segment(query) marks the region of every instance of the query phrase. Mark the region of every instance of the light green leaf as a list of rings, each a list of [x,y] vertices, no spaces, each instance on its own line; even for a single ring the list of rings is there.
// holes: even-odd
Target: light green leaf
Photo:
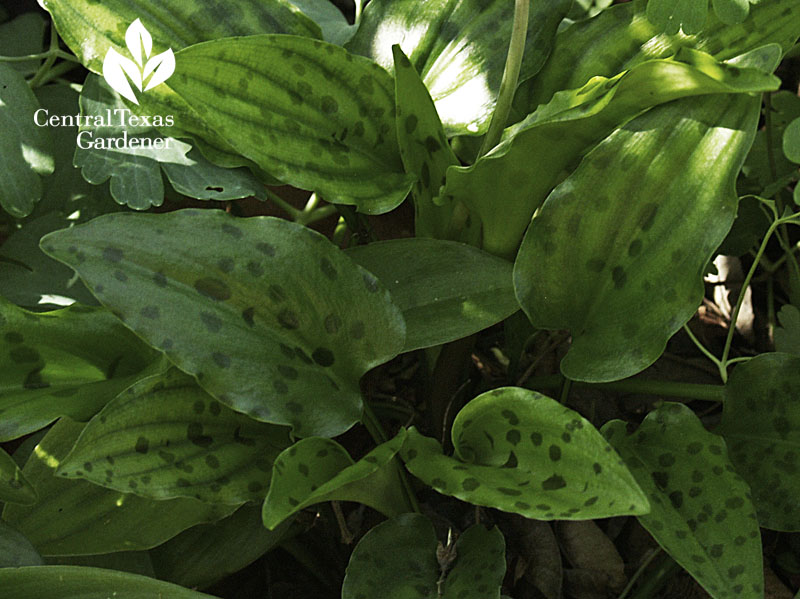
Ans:
[[[783,137],[783,150],[786,157],[791,161],[795,163],[800,163],[800,117],[792,121],[785,129]]]
[[[237,219],[219,211],[184,210],[165,214],[124,214],[103,216],[87,224],[46,236],[42,242],[45,252],[75,267],[101,302],[117,311],[127,326],[170,358],[183,371],[196,376],[201,385],[221,402],[256,419],[277,424],[290,424],[299,436],[334,436],[343,432],[360,418],[362,404],[358,381],[364,373],[401,352],[405,333],[401,314],[379,282],[318,233],[284,220],[268,217]],[[73,246],[82,248],[83,260],[68,251]]]
[[[788,353],[800,356],[800,310],[793,305],[787,304],[782,307],[777,315],[780,326],[775,328],[774,333],[774,338],[775,348],[777,352]]]
[[[4,522],[0,520],[0,569],[5,568],[15,568],[23,566],[38,566],[43,564],[43,560],[31,543],[26,537]]]
[[[549,195],[527,232],[515,264],[514,279],[518,300],[534,326],[549,329],[570,329],[573,343],[560,366],[569,379],[596,382],[621,379],[643,370],[660,356],[668,340],[692,315],[702,299],[704,267],[728,232],[735,217],[737,202],[733,184],[753,139],[759,116],[760,98],[747,95],[714,95],[701,98],[687,98],[654,108],[615,131],[587,155],[576,170]]]
[[[548,103],[556,91],[583,87],[593,76],[613,77],[647,60],[671,58],[681,48],[691,48],[708,53],[719,61],[724,61],[769,44],[779,43],[784,53],[792,48],[800,35],[800,5],[794,0],[772,0],[753,5],[748,20],[738,25],[726,25],[711,15],[703,31],[695,35],[666,35],[648,21],[646,14],[647,0],[636,0],[613,6],[591,19],[571,25],[557,34],[552,54],[537,76],[521,85],[516,94],[515,103],[521,118],[541,104]]]
[[[117,394],[140,378],[158,370],[157,354],[123,326],[107,310],[77,305],[51,312],[35,313],[24,310],[0,299],[0,408],[0,440],[14,439],[42,428],[60,416],[67,415],[74,419],[87,420]]]
[[[89,422],[71,451],[58,467],[57,474],[69,478],[82,478],[104,487],[153,499],[192,497],[211,503],[238,504],[247,501],[260,501],[266,494],[273,460],[290,442],[285,428],[259,423],[220,404],[199,387],[192,378],[174,369],[164,375],[148,378],[134,385],[107,405]],[[109,455],[115,461],[110,475],[106,468]]]
[[[508,387],[487,392],[470,401],[457,415],[452,428],[452,436],[455,453],[453,457],[444,456],[439,443],[411,429],[402,455],[410,472],[437,491],[477,505],[487,506],[537,519],[557,519],[578,520],[647,513],[648,501],[631,474],[614,451],[591,424],[577,413],[536,392],[514,387]]]
[[[188,144],[171,137],[164,138],[153,126],[133,127],[119,124],[118,115],[127,108],[121,97],[109,87],[101,77],[89,74],[81,92],[81,114],[96,118],[107,118],[108,113],[115,115],[111,126],[82,128],[80,144],[75,150],[75,166],[80,168],[85,179],[96,186],[111,178],[110,191],[117,203],[139,210],[162,205],[164,198],[164,188],[161,169],[179,193],[200,199],[226,200],[252,196],[264,196],[263,186],[246,168],[228,169],[214,165]],[[113,146],[101,147],[124,135],[128,137],[129,143],[144,144],[156,142],[166,147],[117,148]]]
[[[25,12],[9,22],[0,25],[0,56],[19,57],[42,52],[44,44],[45,21],[41,14],[34,12]],[[33,75],[39,67],[41,60],[33,59],[28,61],[11,62],[7,64],[19,72],[24,76]]]
[[[24,476],[12,457],[0,447],[0,502],[31,504],[36,502],[37,497],[34,489]]]
[[[435,104],[448,135],[473,135],[485,133],[495,105],[503,72],[513,21],[513,3],[502,0],[372,0],[365,9],[357,33],[348,45],[351,50],[374,60],[389,71],[393,68],[392,46],[398,44],[422,78]],[[570,8],[571,0],[552,0],[532,4],[520,81],[532,77],[542,66],[550,51],[557,27]]]
[[[760,525],[766,528],[787,531],[800,531],[800,509],[796,500],[800,490],[800,480],[797,476],[800,452],[800,363],[799,356],[779,353],[766,353],[736,366],[726,386],[721,433],[731,448],[731,458],[736,468],[750,485]]]
[[[280,180],[295,187],[319,192],[330,202],[354,204],[363,212],[377,214],[389,211],[403,201],[412,184],[411,178],[404,173],[398,150],[394,114],[394,92],[392,78],[373,62],[351,54],[338,46],[306,38],[278,35],[262,35],[197,44],[176,54],[177,72],[170,84],[187,103],[237,151]]]
[[[261,506],[246,504],[229,517],[214,523],[194,526],[164,544],[150,550],[156,577],[187,587],[204,588],[217,581],[244,568],[281,542],[286,534],[287,527],[280,527],[275,531],[267,531],[261,523]]]
[[[594,77],[581,89],[563,91],[520,123],[507,129],[502,143],[471,167],[453,167],[448,170],[445,194],[463,201],[483,223],[483,249],[509,258],[514,255],[535,211],[565,174],[574,170],[578,162],[587,151],[622,124],[651,107],[689,96],[712,94],[754,92],[775,89],[780,84],[777,78],[760,70],[719,63],[706,54],[685,48],[671,60],[655,60],[642,63],[613,78]],[[750,58],[760,65],[764,53],[777,64],[781,55],[778,47],[773,45],[751,54]],[[501,208],[497,206],[497,196],[505,198]]]
[[[405,505],[401,499],[403,493],[393,460],[406,438],[406,429],[401,429],[400,433],[392,439],[378,446],[358,462],[354,461],[343,447],[333,440],[316,437],[301,440],[285,450],[275,459],[269,491],[263,505],[262,516],[264,526],[271,530],[293,514],[308,506],[332,500],[354,501],[370,506],[390,517],[405,512]]]
[[[42,4],[51,14],[58,31],[64,41],[90,71],[101,75],[104,59],[110,47],[124,56],[130,56],[125,42],[125,31],[137,17],[152,36],[152,56],[170,49],[174,51],[208,40],[265,33],[277,33],[317,37],[321,36],[319,27],[288,0],[238,0],[234,3],[222,3],[217,0],[198,0],[188,3],[181,0],[164,0],[155,11],[148,0],[112,0],[99,3],[92,0],[42,0]],[[129,103],[128,107],[140,115],[174,115],[176,125],[160,129],[163,134],[174,137],[193,137],[205,155],[218,164],[229,167],[248,164],[193,111],[170,87],[176,76],[138,96],[139,106]]]
[[[159,597],[174,599],[215,599],[212,596],[140,575],[104,569],[75,566],[34,566],[30,567],[0,569],[0,585],[9,596],[15,599],[107,599],[112,596],[116,599],[153,599]]]
[[[38,445],[24,467],[23,472],[38,493],[39,500],[33,506],[6,505],[2,515],[3,519],[24,534],[42,555],[85,555],[145,549],[159,545],[184,530],[199,523],[215,521],[232,513],[236,507],[202,503],[195,499],[150,500],[106,489],[88,482],[67,480],[54,473],[74,443],[84,426],[61,418]],[[106,464],[104,469],[113,474],[113,456]]]
[[[714,599],[737,599],[743,597],[763,597],[763,573],[760,537],[748,486],[732,467],[723,438],[706,431],[697,416],[688,408],[680,404],[667,403],[648,415],[636,433],[627,435],[625,422],[617,420],[606,424],[603,429],[604,434],[619,452],[650,499],[651,512],[637,518],[669,555],[690,573]]]
[[[703,30],[707,16],[708,0],[648,0],[647,15],[650,21],[657,27],[664,30],[669,34],[676,34],[681,29],[688,34],[698,33]],[[713,0],[714,11],[721,22],[727,24],[739,24],[747,18],[750,8],[750,4],[757,4],[761,0]]]
[[[403,352],[438,345],[468,336],[493,325],[519,310],[519,305],[514,297],[510,263],[466,244],[432,239],[415,238],[384,241],[350,248],[346,252],[349,257],[376,276],[390,292],[393,300],[402,312],[406,323],[406,339]]]
[[[433,526],[428,518],[419,514],[404,514],[375,526],[363,537],[352,553],[347,569],[342,592],[342,599],[356,599],[379,596],[383,599],[420,599],[438,597],[445,599],[499,599],[501,586],[506,569],[504,537],[496,527],[489,531],[480,525],[471,526],[455,542],[455,561],[448,575],[441,574],[437,556],[437,540]]]
[[[38,101],[20,72],[4,63],[0,63],[0,130],[4,131],[0,139],[0,156],[3,166],[0,170],[0,206],[13,217],[22,218],[31,213],[36,202],[42,197],[42,182],[40,176],[52,174],[54,167],[54,159],[52,154],[49,133],[46,128],[37,126],[33,117],[40,107]]]
[[[347,19],[338,7],[328,0],[288,0],[320,27],[324,41],[343,46],[355,33],[357,27],[348,23]]]

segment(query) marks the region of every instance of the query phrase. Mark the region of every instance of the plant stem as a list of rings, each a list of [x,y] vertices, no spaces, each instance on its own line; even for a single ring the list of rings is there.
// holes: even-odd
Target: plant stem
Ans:
[[[576,381],[572,381],[572,388],[595,389],[624,393],[634,393],[657,396],[665,396],[706,401],[724,402],[724,386],[718,385],[700,384],[653,380],[637,378],[632,378],[606,383],[589,383]],[[563,378],[560,374],[529,378],[525,386],[532,389],[561,389]]]
[[[649,556],[645,559],[632,577],[627,585],[617,599],[625,599],[634,586],[636,582],[653,560],[656,557],[663,551],[659,547],[652,550]]]
[[[57,59],[57,52],[59,49],[58,35],[54,23],[51,22],[50,27],[50,44],[47,58],[30,81],[29,84],[32,89],[41,85],[44,79],[48,74]]]
[[[478,154],[478,158],[486,154],[499,143],[506,125],[517,86],[526,42],[531,0],[515,0],[515,11],[510,44],[495,109],[488,130]]]
[[[267,196],[270,201],[283,210],[294,220],[298,217],[301,211],[296,208],[284,200],[277,194],[268,188],[265,189]]]
[[[680,570],[680,567],[668,554],[662,553],[660,558],[652,573],[634,593],[629,599],[651,599],[657,595],[659,591],[670,577]]]
[[[700,341],[693,333],[687,323],[682,327],[686,333],[692,341],[703,354],[707,357],[719,368],[720,366],[720,360],[715,357]]]
[[[80,63],[74,62],[61,62],[51,68],[41,80],[38,85],[44,85],[79,66],[80,66]]]
[[[39,59],[46,59],[53,55],[64,60],[77,63],[81,62],[75,56],[60,49],[53,50],[50,50],[39,53],[19,56],[0,56],[0,62],[6,62],[11,63],[18,62],[22,62]]]

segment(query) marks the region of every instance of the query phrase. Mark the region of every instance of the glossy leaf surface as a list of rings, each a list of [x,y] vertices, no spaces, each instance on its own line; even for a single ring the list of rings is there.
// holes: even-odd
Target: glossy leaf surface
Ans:
[[[31,567],[0,569],[0,585],[9,596],[18,599],[107,599],[112,596],[116,599],[152,599],[156,597],[175,599],[214,599],[212,596],[144,576],[111,570],[74,566],[37,566]]]
[[[165,214],[110,215],[43,238],[44,251],[76,268],[99,299],[119,313],[128,327],[167,355],[182,370],[196,376],[202,386],[224,404],[264,422],[292,425],[299,436],[333,436],[347,430],[360,417],[361,400],[358,380],[367,370],[396,356],[403,348],[404,326],[401,314],[377,279],[359,267],[320,234],[284,220],[268,217],[237,219],[219,211],[184,210]],[[68,251],[73,245],[82,247],[83,261]]]
[[[42,555],[85,555],[152,548],[164,542],[186,529],[199,523],[215,521],[230,514],[235,508],[231,506],[205,504],[195,499],[179,499],[156,501],[114,491],[83,481],[67,480],[55,475],[55,471],[73,445],[84,425],[61,419],[37,446],[22,471],[35,488],[39,499],[33,506],[6,504],[2,519],[24,534]],[[113,457],[103,468],[113,474]]]
[[[415,514],[405,514],[377,525],[365,535],[354,550],[348,565],[342,591],[342,599],[355,599],[377,596],[387,599],[421,599],[440,596],[444,599],[499,599],[501,585],[505,571],[505,543],[502,533],[496,528],[489,530],[480,525],[471,526],[459,538],[455,545],[456,559],[448,575],[441,574],[437,557],[437,540],[433,526],[426,516]]]
[[[788,531],[800,531],[800,511],[796,499],[800,491],[800,483],[797,476],[800,452],[800,356],[781,353],[767,353],[756,357],[746,363],[738,365],[732,373],[726,386],[721,433],[730,447],[732,462],[750,485],[760,524],[766,528]]]
[[[513,3],[497,0],[482,1],[476,0],[374,0],[367,5],[357,32],[347,47],[355,52],[371,58],[389,71],[393,68],[392,46],[397,44],[408,57],[429,90],[448,135],[462,134],[473,135],[486,132],[495,104],[504,67],[513,21]],[[570,8],[571,2],[567,0],[550,0],[532,4],[521,74],[521,80],[531,77],[541,68],[550,50],[557,26]]]
[[[574,172],[549,195],[526,234],[515,265],[514,279],[517,296],[534,327],[571,330],[573,343],[560,368],[570,379],[597,382],[624,378],[643,370],[658,358],[670,337],[693,315],[703,296],[702,277],[706,264],[728,232],[734,220],[738,199],[734,192],[734,182],[752,142],[759,115],[760,98],[747,95],[715,95],[699,98],[684,99],[654,108],[615,131],[588,154]]]
[[[116,395],[141,377],[158,370],[157,354],[129,331],[105,309],[74,305],[68,308],[42,313],[29,312],[0,299],[0,429],[0,440],[14,439],[42,428],[63,414],[77,420],[87,420]]]
[[[264,502],[262,513],[263,523],[269,529],[273,529],[291,515],[311,505],[332,500],[354,501],[368,505],[388,516],[394,516],[405,511],[402,498],[403,491],[392,460],[403,444],[406,437],[405,429],[401,429],[400,433],[391,440],[380,445],[356,463],[341,445],[330,439],[315,437],[300,440],[280,454],[275,461],[269,492]]]
[[[289,442],[287,429],[257,422],[219,403],[200,388],[192,378],[173,369],[164,375],[148,378],[136,384],[111,402],[88,423],[74,447],[58,467],[57,474],[64,477],[84,479],[104,487],[153,499],[192,497],[211,503],[238,504],[247,501],[260,501],[265,495],[274,458]],[[109,455],[115,467],[107,469]]]
[[[594,427],[577,413],[538,393],[515,387],[507,387],[484,393],[471,401],[459,412],[453,424],[452,435],[455,452],[453,457],[445,456],[439,443],[411,429],[402,455],[410,472],[440,493],[453,496],[473,504],[487,506],[537,519],[555,519],[580,520],[627,514],[642,514],[648,511],[648,501],[627,468]]]
[[[406,339],[403,352],[437,345],[465,337],[499,322],[519,309],[519,305],[514,297],[510,263],[466,244],[432,239],[415,238],[384,241],[350,248],[346,252],[355,262],[371,272],[383,283],[402,312],[406,323]]]
[[[749,488],[733,468],[723,438],[706,431],[694,412],[680,404],[668,403],[647,416],[635,434],[627,435],[625,422],[612,420],[602,431],[619,452],[650,499],[651,510],[649,514],[639,516],[639,521],[653,536],[664,550],[683,567],[716,599],[731,599],[763,596],[763,574],[760,536]]]
[[[404,199],[412,184],[411,178],[404,173],[398,150],[394,118],[394,89],[391,77],[374,63],[332,44],[295,36],[262,35],[243,38],[218,40],[190,47],[177,53],[178,73],[169,83],[185,101],[237,151],[277,178],[295,187],[320,192],[328,201],[355,205],[363,212],[377,214],[392,210]]]

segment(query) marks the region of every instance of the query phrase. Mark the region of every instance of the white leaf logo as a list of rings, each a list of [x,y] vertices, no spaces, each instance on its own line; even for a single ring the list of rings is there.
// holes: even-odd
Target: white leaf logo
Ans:
[[[103,75],[108,84],[123,97],[138,105],[139,103],[131,83],[140,92],[149,90],[166,81],[173,73],[175,69],[175,58],[171,48],[151,58],[152,46],[152,37],[138,18],[127,28],[125,36],[126,45],[133,60],[122,55],[113,48],[109,48],[105,57],[103,65]]]

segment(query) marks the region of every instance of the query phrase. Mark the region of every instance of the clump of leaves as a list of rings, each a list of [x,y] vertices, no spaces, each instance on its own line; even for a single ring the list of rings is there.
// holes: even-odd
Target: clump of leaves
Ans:
[[[35,14],[0,22],[0,121],[10,133],[1,139],[0,254],[0,587],[12,597],[193,597],[295,594],[350,599],[577,597],[614,590],[621,597],[656,597],[681,569],[715,599],[765,597],[762,530],[773,531],[774,547],[790,546],[800,528],[798,508],[800,265],[796,259],[800,104],[785,88],[800,32],[800,4],[791,0],[691,0],[578,1],[357,1],[352,23],[328,0],[163,3],[43,0],[51,20],[49,46],[41,45],[47,21]],[[743,288],[765,286],[766,340],[749,348],[728,322],[716,345],[712,327],[687,328],[704,299],[703,276],[722,251],[749,256]],[[140,54],[175,51],[176,73],[155,87],[119,95],[100,79],[107,52]],[[679,370],[664,356],[682,341],[709,360],[717,383]],[[76,145],[76,139],[111,139],[130,133],[135,140],[169,138],[168,152]],[[81,128],[39,125],[41,113],[84,116]],[[136,131],[99,122],[112,112],[144,117]],[[381,233],[399,226],[412,213],[414,237]],[[789,562],[767,553],[768,567],[787,575]],[[271,573],[266,583],[247,569],[256,560]],[[625,543],[637,538],[650,557],[642,561]],[[630,392],[656,399],[629,409]],[[305,207],[292,200],[288,188],[307,197]],[[737,323],[744,292],[729,317]]]

